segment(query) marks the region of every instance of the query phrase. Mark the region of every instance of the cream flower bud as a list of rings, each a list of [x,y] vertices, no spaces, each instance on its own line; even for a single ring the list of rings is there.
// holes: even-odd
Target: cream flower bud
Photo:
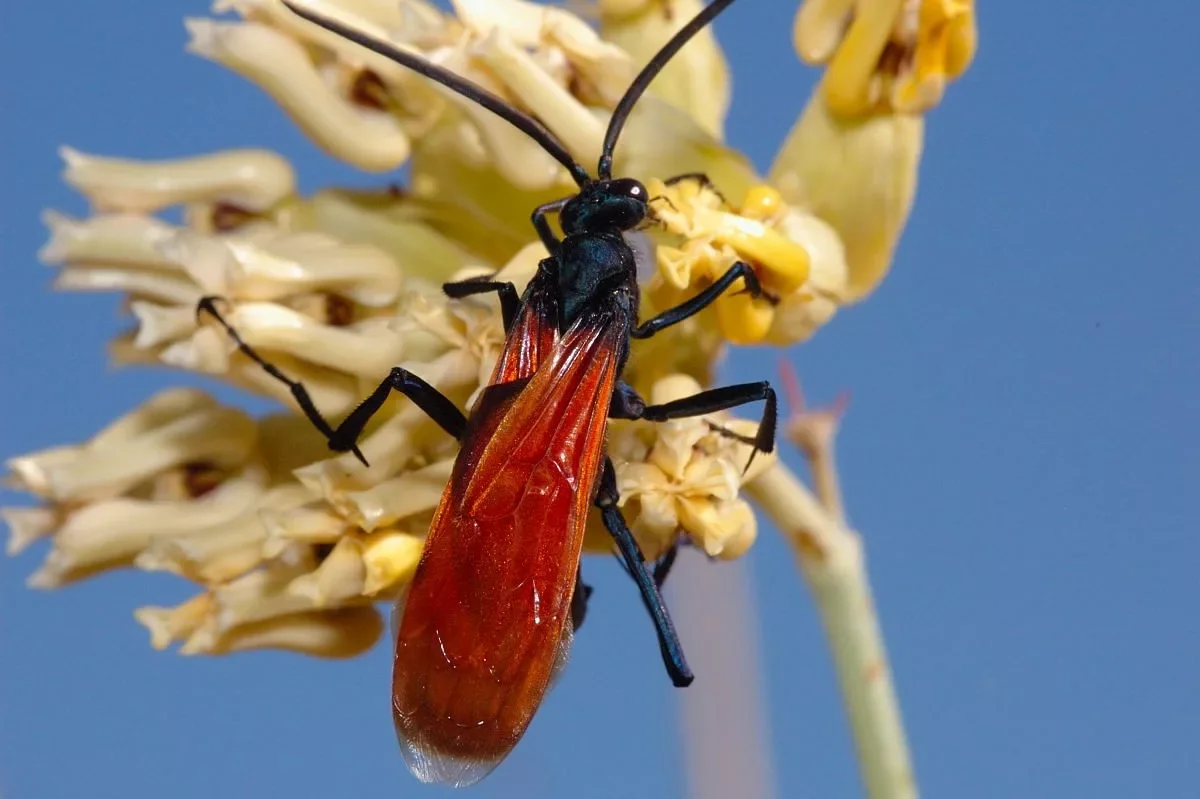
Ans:
[[[341,73],[340,89],[359,103],[402,106],[411,126],[418,130],[425,128],[441,107],[433,90],[411,70],[300,17],[277,0],[218,0],[213,7],[214,13],[234,9],[248,21],[265,24],[311,49],[319,48],[318,64],[333,58],[338,64],[332,71]],[[421,0],[300,0],[310,9],[403,47],[410,43],[445,39],[453,35],[450,20],[437,9]]]
[[[339,605],[347,600],[363,595],[366,577],[366,570],[362,557],[363,546],[359,538],[353,535],[341,537],[313,571],[295,578],[287,587],[288,593],[307,599],[316,609]]]
[[[380,614],[371,606],[337,608],[326,611],[297,613],[236,626],[216,636],[194,635],[179,651],[186,655],[220,655],[260,649],[278,649],[319,657],[340,659],[359,656],[371,648],[383,633],[384,623]]]
[[[270,27],[256,23],[220,23],[203,19],[189,19],[186,23],[190,36],[189,51],[218,62],[263,88],[313,140],[335,157],[367,171],[382,172],[397,168],[408,159],[410,142],[399,121],[389,113],[351,102],[327,83],[301,44]]]
[[[194,306],[201,296],[194,283],[185,277],[139,269],[69,266],[59,270],[53,282],[53,288],[62,291],[86,291],[119,292],[159,303]]]
[[[642,432],[654,436],[648,444],[634,428],[618,432],[610,446],[616,464],[622,504],[631,515],[631,526],[648,556],[654,557],[667,549],[682,532],[712,557],[733,558],[742,555],[754,541],[756,529],[753,513],[738,496],[741,485],[757,476],[774,461],[774,454],[756,453],[748,470],[752,447],[727,433],[752,439],[759,423],[745,420],[723,420],[720,415],[667,421]],[[682,374],[656,381],[649,400],[653,403],[669,402],[699,393],[701,387],[694,379]]]
[[[154,347],[183,338],[195,330],[196,318],[194,306],[184,305],[159,305],[149,302],[135,300],[130,303],[130,311],[138,322],[134,346],[143,349]]]
[[[263,492],[236,517],[218,523],[179,533],[157,535],[135,558],[135,565],[147,571],[167,571],[198,582],[209,584],[226,582],[242,575],[261,564],[266,558],[283,556],[283,546],[268,555],[266,543],[269,527],[264,517],[271,513],[279,514],[302,505],[311,499],[310,493],[296,482],[290,482],[270,488]]]
[[[317,496],[328,502],[346,518],[353,518],[357,511],[353,497],[398,472],[425,449],[431,439],[440,439],[444,442],[448,437],[422,411],[406,401],[394,415],[384,421],[359,441],[359,446],[371,466],[365,468],[349,452],[296,470],[296,478]]]
[[[395,302],[403,279],[402,271],[389,254],[371,245],[349,244],[324,233],[306,232],[261,231],[252,238],[235,236],[219,237],[181,230],[161,241],[158,246],[164,256],[183,267],[204,290],[224,297],[252,300],[278,300],[292,295],[320,291],[334,292],[368,307],[382,307]]]
[[[699,33],[670,61],[647,90],[687,112],[706,132],[719,139],[723,138],[723,125],[730,99],[730,87],[728,66],[711,28],[706,28]],[[630,54],[639,65],[648,62],[668,40],[702,8],[700,0],[672,0],[668,3],[657,0],[598,0],[602,37]]]
[[[47,588],[56,587],[104,569],[132,564],[137,554],[149,546],[156,537],[170,537],[227,524],[252,508],[262,491],[261,479],[250,477],[230,478],[202,496],[173,500],[151,500],[123,498],[96,501],[68,514],[54,536],[53,546],[42,567],[29,578],[30,587]]]
[[[66,164],[63,179],[87,197],[98,211],[152,212],[173,205],[200,201],[225,203],[252,211],[265,210],[295,191],[295,177],[290,165],[274,152],[257,149],[232,150],[214,154],[166,161],[138,161],[89,155],[64,146],[59,152]]]
[[[79,447],[59,448],[10,459],[6,464],[20,486],[45,498],[57,501],[83,501],[117,495],[165,470],[191,463],[206,463],[218,468],[232,469],[244,464],[254,449],[257,435],[253,421],[239,410],[218,407],[214,400],[201,392],[187,389],[175,389],[162,392],[99,434],[88,444]]]
[[[404,196],[398,198],[380,194],[333,189],[317,192],[305,201],[292,206],[277,217],[280,225],[286,229],[314,229],[336,236],[339,240],[358,245],[370,245],[389,254],[394,263],[401,265],[405,276],[440,283],[463,266],[476,260],[461,243],[435,229],[427,218],[429,214],[416,202]]]
[[[421,469],[409,471],[360,491],[347,491],[339,506],[345,516],[357,526],[368,532],[383,526],[436,509],[453,467],[453,459],[448,458]]]
[[[162,255],[157,247],[176,232],[174,227],[159,220],[134,214],[104,214],[85,219],[75,219],[54,211],[45,211],[41,218],[50,231],[50,239],[38,252],[39,259],[45,264],[119,264],[142,268],[171,271],[178,271],[177,265]]]
[[[314,322],[310,317],[274,303],[248,302],[240,304],[224,316],[249,345],[267,351],[288,353],[320,366],[332,367],[347,373],[363,377],[381,377],[399,361],[403,352],[403,341],[395,335],[386,319],[365,321],[350,327],[340,328]]]
[[[527,53],[518,47],[500,30],[495,30],[477,45],[478,57],[514,91],[518,92],[522,105],[527,107],[553,131],[576,158],[584,158],[600,151],[605,128],[597,117],[533,61]],[[485,109],[463,98],[457,98],[457,102],[464,113],[471,118],[496,169],[518,189],[533,190],[553,185],[561,180],[562,167],[529,138]]]

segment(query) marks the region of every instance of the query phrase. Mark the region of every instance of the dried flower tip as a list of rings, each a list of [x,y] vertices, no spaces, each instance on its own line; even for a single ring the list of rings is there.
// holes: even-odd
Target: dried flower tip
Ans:
[[[0,519],[9,530],[9,537],[6,547],[6,554],[10,556],[18,554],[36,541],[52,534],[60,523],[60,515],[55,509],[41,507],[29,508],[0,508]]]
[[[195,633],[213,612],[214,602],[212,595],[208,593],[202,593],[174,608],[148,606],[137,609],[134,613],[135,619],[149,630],[151,637],[151,646],[156,650],[162,651],[175,642],[183,640]]]
[[[818,408],[808,408],[806,403],[795,368],[787,361],[781,363],[780,370],[790,409],[790,414],[783,427],[787,438],[801,450],[810,461],[831,450],[842,418],[849,403],[849,392],[841,392],[831,405]]]
[[[66,164],[64,180],[85,195],[99,211],[153,212],[174,205],[193,202],[222,202],[255,211],[267,209],[295,191],[295,175],[286,160],[273,152],[257,149],[231,150],[213,154],[166,161],[138,161],[89,155],[64,146],[59,152]]]
[[[807,0],[797,13],[794,36],[798,56],[810,63],[829,63],[821,90],[833,114],[840,117],[857,117],[880,112],[922,113],[940,102],[947,82],[966,72],[978,44],[972,0]]]
[[[187,50],[219,63],[243,76],[267,92],[314,141],[335,157],[367,171],[382,172],[397,168],[407,160],[410,152],[410,142],[399,121],[389,113],[354,102],[330,86],[316,66],[303,45],[267,25],[255,23],[220,23],[204,19],[185,20],[190,37]]]

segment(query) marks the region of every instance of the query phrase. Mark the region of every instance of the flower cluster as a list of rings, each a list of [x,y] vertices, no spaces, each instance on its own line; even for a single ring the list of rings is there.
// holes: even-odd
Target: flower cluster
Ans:
[[[0,510],[11,531],[9,554],[48,537],[50,552],[29,583],[47,589],[122,566],[172,572],[202,587],[196,597],[176,607],[137,610],[157,649],[177,642],[187,655],[272,647],[331,657],[355,655],[373,644],[384,628],[374,604],[395,594],[410,577],[455,454],[456,444],[406,399],[391,399],[360,442],[370,467],[347,455],[331,457],[323,439],[298,413],[289,390],[237,350],[223,329],[195,315],[201,296],[220,295],[224,315],[245,341],[307,389],[323,415],[340,419],[395,365],[407,368],[468,409],[504,344],[498,304],[492,299],[447,300],[441,282],[491,272],[522,287],[546,253],[527,222],[532,207],[569,193],[573,184],[557,162],[501,120],[448,90],[293,15],[277,0],[217,0],[214,9],[234,16],[187,21],[191,49],[257,83],[325,152],[371,173],[410,166],[409,186],[299,194],[292,165],[270,150],[237,150],[150,163],[63,151],[66,181],[89,200],[93,213],[82,220],[47,211],[50,238],[40,257],[58,268],[58,289],[121,292],[137,324],[109,350],[118,364],[161,363],[210,375],[279,400],[287,409],[256,420],[195,390],[165,390],[81,445],[58,447],[8,460],[11,481],[42,501],[38,507]],[[698,392],[726,342],[786,345],[808,339],[841,305],[863,298],[885,274],[912,198],[924,111],[966,66],[974,46],[973,15],[964,0],[808,0],[797,17],[796,46],[803,59],[829,67],[764,179],[721,138],[729,85],[727,65],[710,30],[688,45],[639,104],[617,149],[616,172],[645,179],[653,194],[655,273],[647,276],[646,313],[692,297],[739,259],[755,268],[768,296],[731,295],[689,322],[636,348],[627,377],[654,402]],[[450,15],[421,0],[380,3],[304,0],[304,5],[464,75],[545,123],[583,164],[596,158],[610,112],[639,66],[702,5],[697,1],[603,0],[597,2],[598,30],[565,9],[516,0],[457,0]],[[773,462],[741,442],[756,424],[718,415],[657,425],[614,422],[609,438],[627,516],[648,557],[663,552],[681,536],[713,557],[737,558],[755,541],[755,516],[739,491]],[[589,532],[589,547],[608,552],[609,541]],[[168,223],[161,211],[182,208],[182,223]],[[670,178],[700,172],[709,180]]]

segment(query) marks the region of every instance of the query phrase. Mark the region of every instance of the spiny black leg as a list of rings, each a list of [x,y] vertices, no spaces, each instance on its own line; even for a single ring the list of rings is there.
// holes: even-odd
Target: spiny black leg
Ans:
[[[744,280],[745,290],[755,297],[763,296],[763,292],[757,276],[749,265],[742,261],[738,261],[717,280],[697,295],[635,327],[630,333],[633,338],[649,338],[663,329],[691,317],[711,304],[719,297],[740,277]]]
[[[356,443],[369,421],[381,408],[393,390],[407,397],[444,430],[457,440],[461,439],[465,432],[467,419],[454,403],[425,381],[406,369],[394,367],[376,389],[353,410],[329,436],[329,447],[336,452],[354,451],[365,466],[367,462],[358,451]]]
[[[494,292],[498,293],[501,306],[504,329],[506,333],[511,330],[512,325],[521,306],[521,302],[515,286],[510,282],[490,280],[490,276],[482,276],[461,281],[443,283],[443,290],[446,295],[454,299],[460,299],[479,294]]]
[[[558,212],[571,198],[567,197],[550,202],[537,207],[532,213],[531,217],[532,223],[551,257],[557,255],[560,243],[550,226],[547,218],[548,214]]]
[[[219,297],[205,296],[198,302],[196,312],[208,314],[222,326],[241,352],[256,363],[267,373],[287,386],[305,416],[327,440],[331,450],[338,452],[351,451],[363,465],[369,465],[357,444],[358,437],[371,417],[377,412],[393,388],[409,397],[416,405],[456,439],[461,439],[466,427],[466,418],[452,402],[423,380],[404,369],[394,368],[376,390],[334,429],[317,409],[303,384],[289,378],[244,341],[236,329],[226,321],[216,308]]]
[[[587,605],[594,591],[593,587],[583,581],[581,569],[577,570],[576,585],[571,604],[571,619],[573,631],[577,631],[582,625],[586,615]]]
[[[641,551],[616,504],[619,497],[614,470],[611,460],[606,457],[600,479],[600,484],[595,503],[601,512],[604,523],[617,545],[622,559],[638,587],[644,604],[650,614],[655,626],[664,663],[675,687],[685,687],[693,681],[694,677],[688,666],[675,630],[653,576],[648,570]]]
[[[723,204],[728,205],[726,198],[711,180],[706,173],[700,172],[692,172],[676,175],[664,181],[664,185],[672,186],[685,181],[695,181],[702,187],[711,191],[716,194]]]
[[[688,397],[657,405],[647,405],[637,392],[623,382],[617,383],[610,404],[609,417],[623,419],[644,419],[657,422],[706,415],[761,400],[765,401],[764,411],[752,443],[754,447],[746,466],[747,471],[757,452],[772,453],[775,445],[777,418],[777,397],[769,382],[764,381],[709,389]],[[730,434],[735,438],[743,440],[741,436]],[[718,432],[725,432],[723,428],[717,427]]]

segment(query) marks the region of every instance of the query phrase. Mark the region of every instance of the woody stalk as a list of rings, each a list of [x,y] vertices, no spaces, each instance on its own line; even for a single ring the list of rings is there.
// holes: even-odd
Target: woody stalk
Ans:
[[[385,627],[377,609],[411,578],[456,446],[406,400],[393,398],[360,443],[371,466],[331,453],[298,413],[289,392],[236,350],[222,330],[195,317],[200,297],[220,294],[227,320],[282,371],[305,384],[326,417],[340,419],[395,365],[409,369],[467,409],[488,377],[505,335],[494,299],[449,301],[440,283],[491,272],[522,287],[546,253],[527,221],[531,208],[570,193],[573,184],[554,160],[505,123],[447,90],[291,14],[278,0],[216,0],[213,19],[188,19],[189,50],[256,83],[325,153],[374,175],[409,166],[409,184],[299,193],[294,166],[273,151],[251,148],[148,162],[63,150],[64,177],[92,206],[84,219],[46,211],[50,239],[40,257],[57,269],[57,289],[121,293],[136,325],[113,341],[108,354],[119,365],[157,364],[201,373],[279,400],[281,411],[257,419],[193,389],[164,390],[81,445],[59,446],[7,460],[9,480],[41,501],[34,507],[0,509],[10,530],[9,555],[45,539],[50,550],[29,585],[50,589],[122,567],[169,571],[200,587],[182,606],[137,609],[154,646],[202,656],[274,647],[322,657],[354,657],[377,643]],[[702,32],[668,67],[633,113],[616,154],[615,174],[639,176],[652,191],[656,223],[637,244],[646,256],[642,318],[701,291],[738,259],[752,263],[769,297],[729,294],[697,317],[635,347],[626,379],[653,402],[671,401],[711,383],[716,362],[729,345],[791,346],[810,339],[843,307],[866,299],[886,275],[913,201],[926,112],[969,64],[976,45],[970,0],[806,0],[795,18],[794,45],[801,59],[824,72],[764,177],[722,136],[730,89],[729,70],[712,31]],[[862,539],[846,520],[834,461],[833,440],[841,410],[795,409],[785,433],[810,463],[812,490],[775,457],[760,457],[743,473],[749,450],[708,423],[749,436],[757,421],[720,415],[657,425],[614,421],[609,438],[626,516],[647,558],[656,558],[679,539],[716,559],[737,559],[754,544],[759,510],[786,536],[826,626],[869,797],[915,797],[915,781],[865,569]],[[449,14],[422,0],[302,0],[308,8],[417,53],[475,81],[544,122],[581,163],[594,163],[609,113],[641,64],[701,7],[698,0],[599,0],[588,9],[595,26],[565,9],[515,0],[456,0]],[[599,526],[588,533],[587,551],[612,552]],[[184,210],[181,224],[159,216],[174,207]],[[712,182],[668,178],[703,172]]]

